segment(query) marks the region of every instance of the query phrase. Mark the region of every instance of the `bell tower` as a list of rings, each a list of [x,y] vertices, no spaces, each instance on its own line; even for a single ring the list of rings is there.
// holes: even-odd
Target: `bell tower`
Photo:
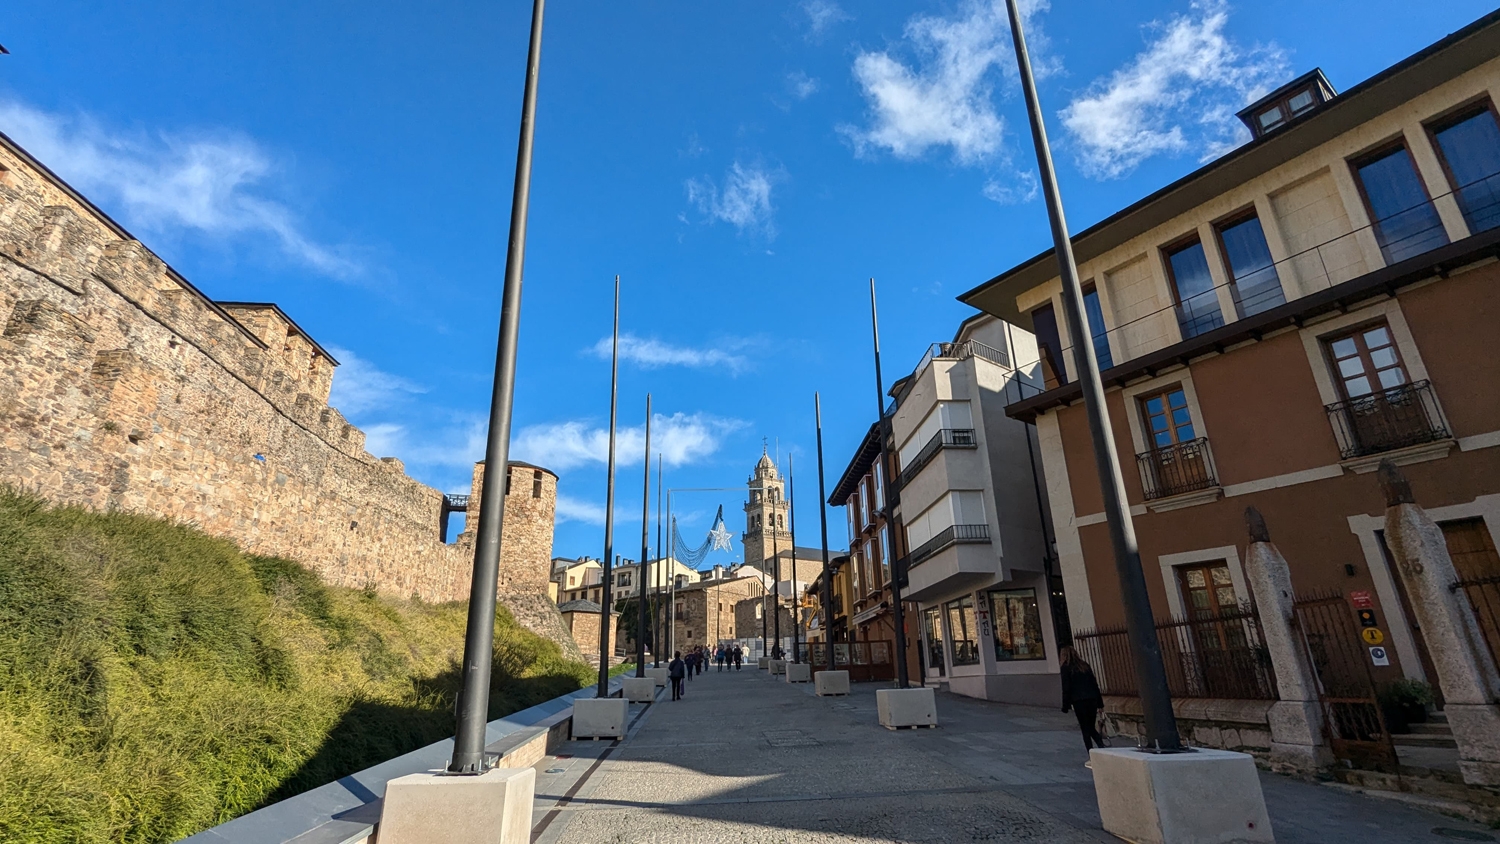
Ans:
[[[763,453],[747,483],[748,495],[744,508],[746,515],[746,527],[742,537],[745,564],[754,566],[769,574],[772,570],[771,559],[774,547],[784,551],[792,550],[791,535],[787,528],[788,506],[784,493],[784,483],[775,464],[763,448]]]

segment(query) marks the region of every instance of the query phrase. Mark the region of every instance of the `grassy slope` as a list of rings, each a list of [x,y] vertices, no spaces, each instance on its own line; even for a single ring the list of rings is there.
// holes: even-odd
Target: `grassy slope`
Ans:
[[[466,607],[393,600],[367,592],[326,587],[294,562],[242,554],[233,544],[182,526],[144,517],[52,507],[0,489],[0,842],[168,842],[263,805],[451,735]],[[588,666],[563,660],[556,645],[519,628],[502,608],[497,624],[492,718],[574,690],[593,679]]]

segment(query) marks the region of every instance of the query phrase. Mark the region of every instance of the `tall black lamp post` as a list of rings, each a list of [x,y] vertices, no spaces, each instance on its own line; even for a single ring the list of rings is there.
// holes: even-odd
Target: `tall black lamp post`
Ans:
[[[458,698],[455,746],[448,772],[459,774],[479,774],[485,771],[484,749],[493,653],[493,637],[504,510],[504,496],[511,428],[534,133],[534,120],[545,0],[534,0],[503,291],[496,359],[475,545],[475,557],[468,610],[461,691]]]
[[[1092,436],[1094,454],[1104,500],[1104,508],[1126,615],[1127,634],[1134,663],[1146,732],[1145,746],[1164,752],[1183,749],[1175,718],[1131,516],[1127,507],[1121,466],[1114,441],[1096,354],[1089,337],[1080,284],[1016,0],[1006,0],[1013,40],[1061,277],[1067,323],[1072,337],[1074,362],[1079,378]]]

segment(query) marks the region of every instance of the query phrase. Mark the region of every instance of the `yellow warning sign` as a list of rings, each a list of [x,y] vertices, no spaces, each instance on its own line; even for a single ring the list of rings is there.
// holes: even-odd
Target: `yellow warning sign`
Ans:
[[[1383,643],[1385,637],[1382,631],[1377,628],[1371,627],[1363,629],[1361,635],[1363,640],[1370,645],[1379,645]]]

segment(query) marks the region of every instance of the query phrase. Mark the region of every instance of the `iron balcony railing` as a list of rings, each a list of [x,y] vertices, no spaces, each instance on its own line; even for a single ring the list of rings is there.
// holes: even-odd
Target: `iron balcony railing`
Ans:
[[[977,341],[972,340],[962,343],[935,343],[931,345],[913,371],[914,377],[922,372],[935,359],[951,359],[962,360],[971,357],[978,357],[1008,368],[1011,366],[1008,355],[1003,351],[995,349]]]
[[[464,494],[445,494],[445,504],[449,509],[460,510],[467,510],[470,499],[470,495]]]
[[[909,567],[913,567],[930,558],[948,547],[959,544],[967,544],[990,543],[987,524],[953,525],[941,531],[912,551],[909,557]]]
[[[904,487],[920,472],[922,468],[934,458],[938,452],[946,448],[973,449],[977,447],[974,429],[941,429],[933,437],[901,472],[899,481]]]
[[[1137,459],[1146,500],[1154,500],[1219,486],[1214,468],[1207,438],[1198,438],[1138,454]]]
[[[1446,439],[1450,434],[1429,381],[1423,380],[1328,405],[1326,409],[1333,425],[1343,460]]]

